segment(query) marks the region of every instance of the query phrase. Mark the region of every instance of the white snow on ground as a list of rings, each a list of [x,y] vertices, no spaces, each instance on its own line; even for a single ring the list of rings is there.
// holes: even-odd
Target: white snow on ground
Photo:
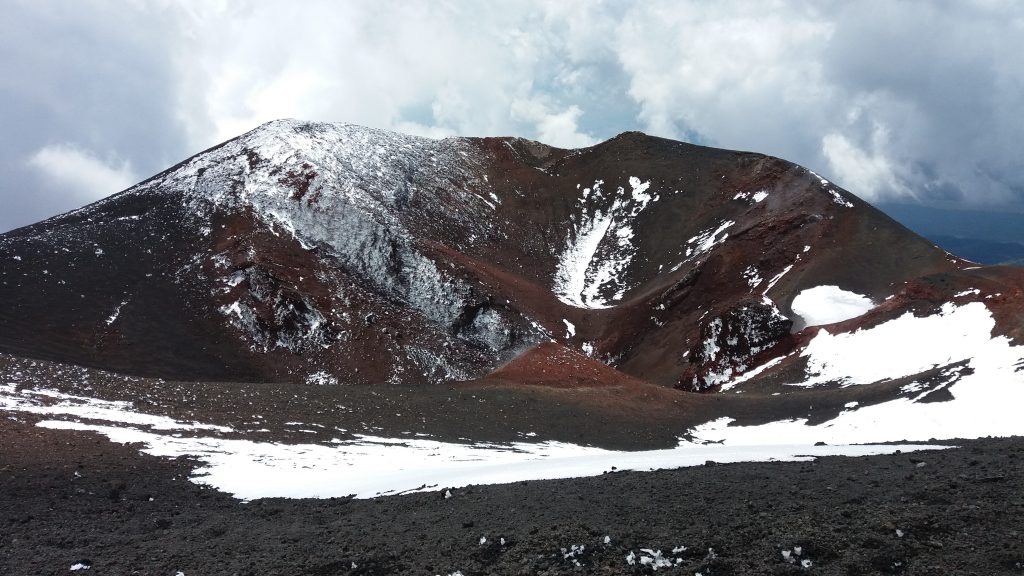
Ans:
[[[487,484],[600,475],[615,466],[620,470],[655,470],[700,465],[709,460],[720,462],[783,460],[808,460],[816,456],[881,454],[922,448],[905,445],[865,446],[762,445],[756,446],[732,446],[685,444],[669,449],[634,452],[613,451],[556,442],[495,444],[457,444],[418,439],[412,440],[360,436],[357,441],[330,446],[311,444],[291,445],[218,438],[184,438],[146,432],[138,429],[60,421],[43,421],[39,425],[45,428],[87,430],[103,434],[115,442],[144,444],[143,452],[164,457],[193,456],[205,463],[192,479],[247,500],[264,497],[334,497],[351,495],[366,498],[380,495]]]
[[[127,301],[123,301],[117,306],[116,306],[112,314],[107,318],[105,322],[107,326],[112,325],[117,319],[123,306],[127,304]]]
[[[809,386],[836,381],[846,385],[864,384],[916,374],[929,369],[967,360],[974,374],[964,377],[951,391],[965,388],[967,382],[974,382],[972,391],[994,386],[1011,385],[1024,400],[1024,373],[1014,371],[1014,367],[1024,359],[1024,347],[1013,347],[1007,338],[991,336],[996,323],[987,307],[982,302],[973,302],[960,306],[946,303],[938,314],[919,318],[908,312],[899,317],[871,328],[834,335],[822,328],[800,355],[808,357],[809,379],[792,385]],[[1004,405],[1011,400],[997,393],[992,396]]]
[[[646,192],[650,186],[650,181],[643,182],[638,178],[634,176],[629,177],[629,182],[631,189],[631,197],[643,206],[644,206],[655,198]]]
[[[769,196],[767,190],[762,190],[753,193],[747,192],[740,192],[736,194],[733,198],[735,200],[743,200],[752,199],[754,203],[759,203]]]
[[[767,287],[762,294],[767,294],[767,292],[771,290],[777,282],[778,282],[794,267],[795,263],[789,265],[785,268],[778,274],[772,278],[769,282]],[[799,261],[799,255],[796,260]]]
[[[812,171],[808,170],[809,173],[820,181],[822,187],[831,195],[834,202],[839,205],[846,207],[852,208],[854,205],[846,199],[836,190],[830,186],[831,182]]]
[[[940,402],[915,402],[913,398],[903,398],[870,406],[855,407],[844,411],[836,418],[815,426],[809,426],[806,419],[787,420],[752,426],[729,426],[731,418],[723,418],[697,427],[692,433],[696,442],[722,442],[725,446],[736,445],[775,444],[814,442],[838,443],[861,442],[865,443],[882,442],[898,438],[909,441],[921,441],[994,436],[1012,436],[1024,434],[1024,423],[1019,414],[1019,407],[1024,399],[1024,378],[1019,373],[1015,378],[1011,373],[986,371],[982,376],[967,375],[949,388],[955,400]]]
[[[805,246],[801,254],[797,254],[793,263],[784,268],[782,271],[771,279],[762,294],[766,294],[787,274],[791,271],[793,267],[801,261],[803,254],[806,254],[810,250],[811,246]]]
[[[306,378],[305,383],[312,385],[338,385],[339,383],[338,379],[334,376],[324,371],[318,371],[318,372],[311,374]]]
[[[752,289],[757,287],[764,280],[760,277],[758,269],[752,265],[746,268],[742,273],[742,276],[751,288]]]
[[[650,470],[699,465],[709,460],[724,462],[779,460],[804,460],[817,456],[838,454],[861,455],[916,449],[909,446],[850,446],[768,445],[764,436],[750,446],[703,444],[685,441],[675,448],[636,452],[622,452],[556,442],[496,444],[456,444],[423,439],[396,439],[367,436],[331,444],[283,444],[214,437],[186,437],[179,432],[206,429],[226,431],[223,427],[185,423],[133,411],[128,404],[54,394],[63,400],[56,406],[45,406],[37,399],[44,391],[17,391],[13,385],[0,386],[0,411],[80,416],[65,409],[68,403],[114,408],[80,417],[104,424],[65,420],[43,420],[39,427],[93,431],[121,443],[140,443],[144,453],[166,457],[193,456],[203,463],[191,480],[220,489],[243,499],[266,497],[330,497],[354,494],[358,497],[484,484],[599,475],[613,467],[623,470]]]
[[[613,221],[613,213],[605,214],[599,211],[594,217],[578,224],[576,228],[575,241],[570,243],[559,259],[554,290],[559,299],[568,304],[582,308],[605,307],[595,303],[583,302],[584,293],[587,287],[587,272],[601,243]]]
[[[566,319],[563,319],[563,322],[566,326],[566,338],[571,338],[575,336],[576,332],[575,326],[571,322]]]
[[[243,499],[266,497],[327,497],[353,494],[363,497],[420,490],[440,490],[468,485],[597,475],[614,467],[624,470],[666,469],[715,462],[798,460],[830,454],[861,455],[923,448],[903,445],[870,446],[865,443],[1024,435],[1024,420],[1018,416],[1024,400],[1024,347],[1013,347],[1007,338],[991,335],[995,320],[982,302],[944,305],[939,314],[918,318],[909,313],[872,328],[836,335],[820,330],[801,354],[807,357],[810,375],[807,385],[831,382],[864,384],[961,362],[966,363],[945,385],[954,399],[940,402],[918,402],[933,386],[905,386],[906,396],[876,405],[849,404],[837,417],[811,427],[804,418],[747,426],[730,426],[731,418],[723,418],[695,427],[676,448],[635,452],[622,452],[555,442],[496,444],[461,444],[422,439],[400,439],[366,436],[324,444],[280,444],[217,436],[228,428],[136,412],[130,403],[94,399],[43,389],[18,389],[15,383],[0,385],[0,411],[55,417],[38,423],[44,428],[90,430],[122,443],[141,443],[143,452],[165,457],[193,456],[203,464],[191,480],[216,487]]]
[[[917,402],[931,392],[930,387],[913,383],[904,387],[904,392],[916,395],[869,406],[851,402],[838,417],[815,426],[808,426],[805,419],[788,420],[755,426],[729,426],[731,419],[724,418],[699,426],[693,431],[694,441],[721,442],[727,445],[781,444],[811,442],[844,443],[867,443],[898,439],[910,441],[1019,435],[1024,434],[1024,419],[1020,418],[1019,407],[1024,401],[1024,373],[1015,369],[1024,364],[1024,347],[1013,347],[1005,337],[991,337],[994,320],[983,303],[975,302],[963,306],[945,305],[939,315],[918,318],[909,313],[874,328],[833,336],[823,329],[804,352],[816,374],[803,386],[837,380],[847,384],[863,384],[916,373],[932,368],[966,360],[968,369],[955,370],[960,378],[950,380],[945,386],[954,399],[940,402]]]
[[[996,323],[983,303],[974,302],[959,306],[947,303],[938,314],[921,318],[909,313],[874,327],[834,336],[822,328],[801,353],[808,361],[808,377],[792,386],[813,386],[836,381],[845,386],[871,383],[913,375],[933,368],[953,365],[939,373],[940,382],[911,382],[900,389],[909,396],[870,406],[848,403],[844,412],[836,418],[816,426],[806,426],[806,420],[789,420],[756,426],[730,426],[728,417],[699,427],[693,433],[695,440],[737,445],[815,442],[844,443],[866,443],[897,440],[917,440],[1024,435],[1024,420],[1019,417],[1019,407],[1024,401],[1024,346],[1011,346],[1008,338],[991,335]],[[778,357],[722,386],[725,392],[783,361]],[[945,388],[954,399],[941,402],[917,402],[938,388]]]
[[[726,240],[728,236],[724,231],[736,223],[730,220],[721,222],[718,228],[713,230],[708,229],[691,238],[687,242],[688,245],[686,255],[688,257],[705,253],[711,250],[715,245],[720,244]]]
[[[843,197],[839,192],[833,189],[829,189],[828,191],[831,195],[834,203],[844,207],[851,208],[855,206]]]
[[[63,415],[88,420],[112,422],[149,427],[155,430],[166,430],[185,431],[206,430],[229,432],[230,428],[193,422],[187,423],[162,416],[146,414],[135,412],[129,402],[103,400],[66,394],[46,389],[27,389],[17,393],[15,384],[0,385],[0,410],[34,413],[41,415]],[[57,399],[57,403],[48,405],[40,400],[44,398]]]
[[[833,285],[825,285],[803,290],[795,297],[791,305],[792,311],[802,317],[808,326],[815,326],[835,323],[857,317],[872,309],[875,305],[867,297],[845,290]]]
[[[813,176],[819,180],[822,186],[826,186],[830,184],[830,182],[813,171],[809,170],[807,171]]]
[[[720,387],[720,391],[725,392],[757,376],[768,369],[777,365],[783,361],[785,357],[781,357],[775,358],[753,369],[743,373],[739,376],[727,382]]]
[[[648,194],[650,183],[633,176],[628,179],[631,190],[628,197],[621,186],[611,206],[606,209],[596,209],[587,204],[588,200],[604,199],[603,180],[597,180],[592,187],[582,189],[579,205],[580,213],[573,217],[573,231],[569,234],[565,251],[559,256],[554,278],[553,290],[561,302],[577,307],[593,309],[608,308],[621,298],[629,287],[622,276],[636,254],[636,248],[632,243],[634,234],[631,223],[651,202],[656,202],[660,197]],[[610,290],[614,290],[610,297],[602,296]]]

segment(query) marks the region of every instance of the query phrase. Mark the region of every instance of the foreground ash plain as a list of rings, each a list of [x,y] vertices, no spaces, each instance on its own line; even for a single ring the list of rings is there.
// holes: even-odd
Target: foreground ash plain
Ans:
[[[573,173],[572,164],[663,154],[677,144],[628,134],[588,151],[559,151],[516,139],[469,142],[499,156],[520,183],[565,172],[591,186],[565,187],[569,227],[535,269],[486,270],[480,262],[520,261],[468,239],[446,239],[464,254],[454,256],[400,217],[398,229],[419,239],[386,238],[402,269],[412,267],[429,286],[358,270],[367,286],[412,309],[425,331],[441,326],[434,350],[427,336],[389,349],[400,312],[364,295],[354,320],[326,315],[322,292],[273,268],[283,256],[300,273],[305,255],[333,248],[333,265],[359,266],[343,258],[345,246],[298,202],[329,169],[313,161],[320,145],[359,140],[363,147],[328,150],[344,160],[397,144],[422,160],[423,143],[348,126],[275,123],[226,144],[102,204],[3,238],[5,302],[0,373],[4,547],[0,560],[11,573],[272,574],[680,573],[685,574],[1020,573],[1020,398],[1022,394],[1021,277],[1016,269],[976,267],[913,238],[840,189],[804,169],[755,155],[683,149],[702,163],[742,165],[697,187],[707,209],[690,211],[670,267],[650,263],[663,249],[643,224],[666,191],[664,182],[623,173],[617,194],[602,180]],[[210,302],[192,300],[185,308],[206,308],[222,332],[206,335],[215,353],[174,358],[181,327],[151,337],[153,291],[81,294],[109,304],[45,313],[63,285],[85,291],[80,260],[41,257],[80,244],[96,259],[117,253],[110,236],[129,237],[146,212],[122,215],[123,208],[193,185],[183,204],[199,214],[196,190],[213,197],[215,210],[239,205],[200,179],[217,153],[242,158],[254,169],[242,194],[252,244],[190,258]],[[358,356],[397,359],[357,365],[310,348],[356,327],[376,333],[351,338]],[[259,170],[251,152],[283,151],[274,162],[299,169],[278,177]],[[348,386],[344,377],[379,369],[390,365],[390,384]],[[428,268],[423,245],[463,267],[462,276]],[[864,256],[881,227],[895,255]],[[514,201],[475,188],[481,211]],[[48,342],[32,331],[26,309],[51,331]],[[179,377],[192,371],[221,375],[224,381]],[[210,368],[218,351],[232,362]],[[538,296],[537,284],[548,286],[553,297]]]
[[[38,411],[7,412],[0,425],[5,442],[0,470],[4,532],[0,564],[11,574],[65,574],[86,565],[90,574],[638,574],[657,573],[700,574],[1012,574],[1021,572],[1024,494],[1024,446],[1018,438],[946,441],[943,448],[856,457],[829,456],[794,462],[716,463],[714,455],[696,466],[648,472],[623,471],[608,458],[608,472],[591,477],[455,487],[459,480],[407,494],[368,498],[261,498],[245,501],[203,482],[203,460],[146,455],[145,445],[111,442],[84,425],[54,432],[52,421],[103,422],[98,410],[125,406],[91,402],[91,416],[69,417],[82,403],[52,394],[52,382],[72,382],[62,394],[129,398],[151,415],[154,429],[176,420],[179,430],[164,430],[182,439],[205,437],[309,445],[346,436],[324,430],[309,413],[331,413],[338,403],[375,415],[368,421],[328,418],[382,437],[424,438],[409,424],[437,414],[431,403],[443,405],[453,424],[431,429],[432,437],[453,442],[470,433],[498,442],[524,440],[500,419],[506,411],[530,408],[538,422],[561,422],[536,434],[567,438],[589,431],[589,440],[624,447],[671,446],[657,426],[588,425],[565,420],[567,404],[511,399],[500,392],[444,387],[426,401],[411,392],[384,397],[367,388],[306,388],[297,393],[293,386],[159,382],[4,357],[5,370],[22,374],[23,394],[6,393],[5,398],[31,396]],[[246,390],[247,419],[267,432],[248,432],[229,399]],[[292,487],[303,491],[303,469],[294,469]],[[194,422],[214,423],[221,432],[195,427]],[[291,425],[293,414],[305,415],[306,425]],[[26,394],[49,388],[50,395]]]

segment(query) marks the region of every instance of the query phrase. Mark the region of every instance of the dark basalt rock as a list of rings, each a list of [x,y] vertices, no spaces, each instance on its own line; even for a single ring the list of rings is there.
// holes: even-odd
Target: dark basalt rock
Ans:
[[[720,383],[721,379],[739,375],[756,365],[755,359],[758,355],[775,346],[789,336],[793,321],[782,315],[774,305],[761,301],[748,301],[733,307],[720,316],[707,320],[701,325],[699,342],[690,351],[690,366],[677,387],[695,391],[705,390]]]

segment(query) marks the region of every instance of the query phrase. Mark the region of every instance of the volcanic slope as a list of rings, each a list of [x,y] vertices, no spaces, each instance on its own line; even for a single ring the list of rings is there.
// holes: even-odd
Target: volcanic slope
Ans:
[[[419,384],[467,380],[479,383],[544,384],[544,362],[565,362],[550,346],[562,346],[576,362],[605,363],[583,371],[599,381],[655,384],[689,390],[773,391],[790,384],[839,386],[887,381],[892,395],[915,382],[928,392],[975,372],[969,351],[902,364],[893,374],[858,376],[836,363],[823,339],[851,338],[895,322],[962,317],[990,337],[1018,344],[1022,336],[1021,271],[978,267],[936,248],[856,197],[800,166],[769,156],[701,147],[631,132],[585,149],[565,150],[518,138],[419,138],[350,125],[281,120],[265,124],[96,204],[0,236],[0,352],[146,376],[190,380]],[[491,372],[540,344],[516,369]],[[1018,365],[1000,356],[1000,374],[1019,377]]]

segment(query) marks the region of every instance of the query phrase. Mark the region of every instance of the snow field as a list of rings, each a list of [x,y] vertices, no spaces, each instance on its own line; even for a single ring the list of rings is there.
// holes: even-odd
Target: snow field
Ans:
[[[0,410],[76,417],[91,421],[43,420],[37,425],[50,429],[70,429],[97,432],[118,443],[142,443],[142,452],[161,457],[193,456],[203,463],[191,480],[248,500],[265,497],[313,498],[355,495],[360,498],[417,491],[453,489],[472,484],[490,484],[599,475],[615,467],[620,470],[654,470],[700,465],[709,460],[723,463],[747,461],[804,460],[826,455],[867,455],[930,448],[926,446],[889,445],[883,446],[813,446],[811,442],[790,444],[766,442],[770,438],[759,435],[751,445],[705,443],[704,437],[720,432],[721,422],[696,430],[698,437],[667,449],[632,452],[617,451],[557,442],[494,444],[462,444],[423,439],[401,439],[361,436],[351,441],[336,440],[330,444],[285,444],[208,436],[186,436],[180,432],[227,431],[223,427],[177,422],[168,418],[137,413],[127,403],[113,403],[41,390],[18,392],[13,384],[0,387]],[[60,401],[48,406],[39,399],[46,396]],[[99,411],[95,406],[117,406]]]
[[[1012,347],[1006,338],[991,336],[996,323],[988,309],[982,302],[973,302],[960,306],[947,303],[934,315],[919,318],[908,312],[899,317],[874,327],[835,335],[822,328],[800,355],[808,357],[808,370],[812,377],[792,385],[810,386],[837,380],[845,385],[866,384],[918,373],[957,362],[967,361],[976,374],[984,373],[997,380],[1022,384],[1023,375],[1014,373],[1013,368],[1024,356],[1024,347]]]

